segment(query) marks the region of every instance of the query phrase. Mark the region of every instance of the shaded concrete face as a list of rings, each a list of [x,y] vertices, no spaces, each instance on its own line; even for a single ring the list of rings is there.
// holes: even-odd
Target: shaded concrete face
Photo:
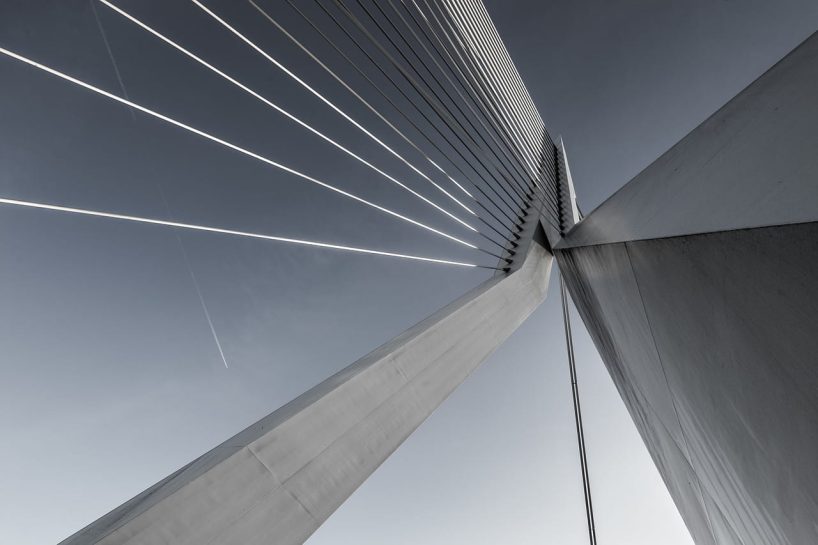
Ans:
[[[818,368],[818,283],[814,282],[818,264],[818,222],[559,250],[556,255],[578,309],[697,544],[818,544]]]
[[[584,219],[555,246],[556,255],[576,305],[696,543],[736,545],[799,545],[818,542],[818,328],[818,153],[818,34],[812,36]]]
[[[63,545],[96,544],[115,545],[202,544],[237,545],[302,543],[413,432],[447,396],[529,316],[545,297],[552,260],[551,253],[530,238],[521,246],[509,275],[496,276],[304,394],[66,540]]]
[[[609,243],[761,226],[814,221],[818,220],[818,99],[818,35],[813,35],[801,45],[674,146],[584,219],[562,242],[561,247]]]

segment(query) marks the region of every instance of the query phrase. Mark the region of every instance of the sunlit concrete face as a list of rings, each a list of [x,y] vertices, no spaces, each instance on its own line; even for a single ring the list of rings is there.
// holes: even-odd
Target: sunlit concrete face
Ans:
[[[699,544],[741,545],[796,545],[818,542],[818,369],[814,364],[818,346],[818,243],[818,174],[814,151],[818,136],[818,35],[814,35],[591,214],[557,246],[556,255],[573,298],[629,410],[695,541]]]
[[[152,543],[293,544],[303,543],[420,424],[431,414],[466,377],[518,328],[545,298],[553,255],[541,243],[542,235],[533,236],[540,222],[531,215],[509,273],[496,276],[191,463],[66,540],[62,545],[132,545]]]
[[[815,98],[818,87],[818,38],[813,35],[628,183],[587,217],[582,226],[566,236],[563,246],[599,244],[753,227],[815,221],[818,217],[818,153],[818,102]]]

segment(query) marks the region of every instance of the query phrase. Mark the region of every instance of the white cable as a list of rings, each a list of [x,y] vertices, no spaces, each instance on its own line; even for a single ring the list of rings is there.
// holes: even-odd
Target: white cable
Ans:
[[[41,203],[14,199],[0,198],[0,204],[12,205],[16,206],[98,217],[148,224],[245,237],[280,242],[367,254],[385,256],[427,262],[466,267],[479,267],[475,264],[390,252],[297,239],[226,229],[141,217]]]
[[[536,107],[530,94],[522,79],[518,70],[495,26],[482,1],[474,4],[482,14],[486,22],[486,26],[494,37],[495,41],[501,45],[501,52],[503,57],[518,81],[518,86],[523,92],[530,111],[542,129],[544,129],[544,124],[541,115]]]
[[[342,145],[259,94],[178,44],[106,0],[97,0],[103,4],[200,64],[278,112],[370,168],[376,172],[463,225],[474,232],[478,230],[467,223],[380,169]]]
[[[540,133],[544,132],[544,125],[541,117],[533,102],[529,93],[509,52],[492,21],[481,0],[471,3],[475,13],[482,25],[480,25],[489,42],[493,44],[498,54],[495,59],[510,80],[510,87],[516,94],[520,101],[524,114]]]
[[[53,69],[21,55],[0,47],[1,53],[65,80],[126,105],[224,146],[304,179],[412,224],[471,248],[477,249],[477,246],[436,229],[367,200],[345,191],[291,168],[248,150],[166,116],[82,81],[57,70]]]
[[[295,81],[322,101],[374,141],[380,145],[426,180],[434,184],[433,180],[398,153],[386,144],[325,97],[253,42],[197,0],[191,0],[193,3],[260,54]],[[474,211],[453,196],[449,194],[450,198],[464,209],[473,215],[476,215]]]
[[[477,77],[467,64],[442,22],[429,6],[428,2],[424,2],[442,33],[451,46],[452,51],[446,45],[416,0],[411,0],[416,10],[421,16],[441,47],[452,67],[456,70],[463,82],[478,101],[482,104],[481,108],[485,113],[491,124],[501,135],[503,140],[509,147],[515,157],[529,173],[533,177],[536,173],[536,166],[531,164],[528,157],[520,147],[512,141],[513,131],[508,128],[508,123],[505,117],[505,113],[497,108],[479,84]],[[460,58],[460,63],[454,58],[453,54]],[[447,21],[447,25],[454,30]]]
[[[483,73],[485,80],[499,99],[499,103],[504,105],[509,112],[515,126],[519,140],[527,149],[533,164],[537,165],[538,157],[536,139],[530,132],[528,126],[523,121],[516,98],[512,97],[508,88],[509,84],[499,72],[497,68],[491,51],[480,37],[480,31],[472,18],[465,13],[465,7],[457,3],[446,0],[445,4],[452,19],[458,27],[462,37],[466,40],[472,56],[478,63],[476,65],[479,71]]]
[[[388,126],[405,141],[425,157],[428,162],[443,174],[468,196],[474,198],[472,194],[453,178],[439,165],[434,161],[398,128],[356,91],[333,70],[318,58],[319,57],[303,44],[272,17],[271,15],[252,0],[248,0],[251,5],[267,20],[278,29],[315,62],[320,66]],[[435,187],[450,198],[455,199],[446,189],[434,182],[431,182]]]
[[[520,138],[518,132],[515,128],[510,113],[502,105],[503,101],[498,99],[496,91],[488,84],[487,77],[481,67],[473,57],[473,49],[464,42],[466,36],[461,37],[462,31],[458,28],[459,24],[454,19],[450,10],[447,19],[445,6],[440,5],[442,20],[438,18],[429,4],[428,0],[424,1],[431,14],[440,27],[444,35],[451,45],[454,52],[461,61],[463,66],[478,85],[481,94],[489,104],[496,102],[496,107],[492,105],[492,111],[499,115],[498,119],[507,129],[511,136],[514,136],[531,173],[533,177],[537,170],[536,161],[533,161],[527,148]],[[471,56],[474,69],[470,68],[463,55]],[[493,100],[488,99],[489,94],[493,96]],[[482,80],[484,85],[478,83]],[[485,86],[485,91],[480,88]],[[460,49],[464,50],[461,55]]]
[[[495,155],[502,166],[508,171],[508,167],[499,159],[501,154],[510,162],[516,171],[518,166],[515,162],[515,155],[507,153],[504,147],[505,141],[500,134],[495,134],[491,121],[485,120],[478,110],[483,111],[477,103],[477,96],[467,100],[468,89],[461,90],[460,85],[454,81],[458,78],[453,70],[445,68],[446,60],[430,40],[428,40],[432,48],[427,47],[426,42],[416,31],[392,0],[388,0],[389,5],[412,36],[421,46],[425,53],[448,83],[477,122],[483,128],[484,132],[493,142],[501,153]],[[406,5],[404,7],[414,21],[414,16]],[[426,37],[425,31],[421,27],[420,31]],[[475,101],[476,109],[472,104],[472,100]],[[432,53],[433,48],[438,54]],[[437,56],[441,56],[441,61],[438,60]]]

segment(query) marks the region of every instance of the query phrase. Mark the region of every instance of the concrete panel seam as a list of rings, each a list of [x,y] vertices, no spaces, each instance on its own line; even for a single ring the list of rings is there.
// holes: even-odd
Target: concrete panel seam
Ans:
[[[701,499],[702,508],[706,516],[709,529],[714,543],[718,543],[713,528],[710,514],[703,496],[703,492],[699,477],[694,466],[688,442],[687,435],[680,419],[677,406],[676,397],[667,377],[660,349],[656,341],[653,329],[641,291],[639,280],[633,267],[629,248],[630,242],[625,242],[624,247],[640,300],[640,305],[646,321],[657,356],[659,365],[663,375],[669,392],[671,397],[671,402],[678,422],[689,464],[697,478],[696,488]]]

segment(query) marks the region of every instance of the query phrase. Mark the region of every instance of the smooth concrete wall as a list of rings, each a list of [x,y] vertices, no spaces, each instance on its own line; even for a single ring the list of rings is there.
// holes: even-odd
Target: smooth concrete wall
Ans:
[[[802,545],[818,543],[818,280],[818,99],[818,36],[813,35],[570,230],[554,247],[571,294],[697,545]]]
[[[818,245],[818,222],[556,250],[556,256],[573,298],[651,454],[697,544],[744,545],[802,545],[818,543]]]
[[[61,545],[244,545],[295,544],[301,543],[408,437],[450,393],[516,329],[545,298],[552,259],[550,252],[527,236],[509,274],[498,275],[229,440],[68,539]],[[533,231],[533,219],[527,229]]]
[[[818,221],[818,50],[818,34],[814,34],[586,217],[562,242],[561,247],[611,243],[761,226]]]

